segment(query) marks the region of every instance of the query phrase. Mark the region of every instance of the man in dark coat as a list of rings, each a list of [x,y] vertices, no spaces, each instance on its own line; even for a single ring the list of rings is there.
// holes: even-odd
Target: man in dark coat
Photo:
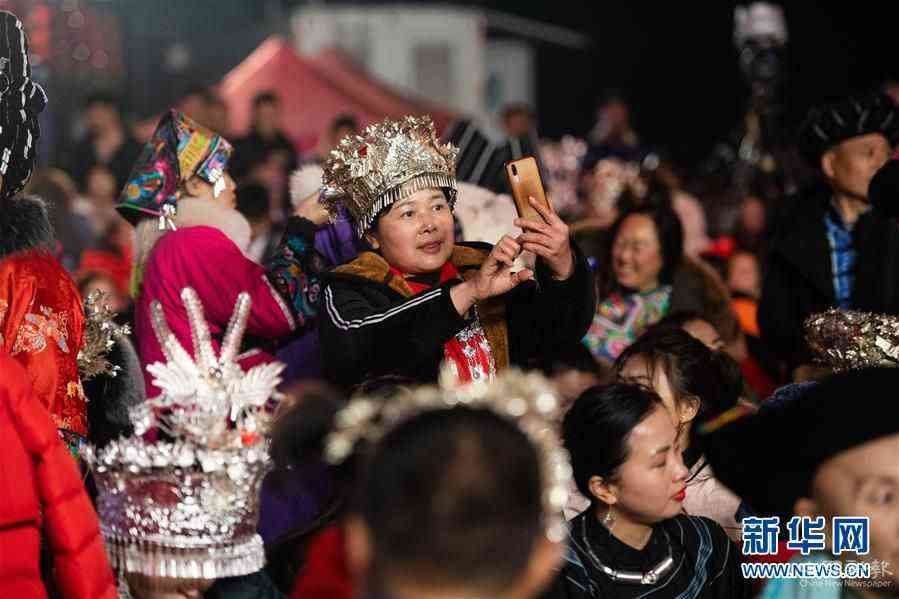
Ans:
[[[868,188],[871,178],[886,162],[899,137],[899,110],[883,93],[853,96],[812,109],[800,131],[800,149],[806,159],[819,170],[821,180],[818,185],[784,201],[772,229],[771,244],[759,313],[759,322],[764,342],[783,360],[790,371],[811,361],[803,335],[803,323],[809,315],[834,307],[848,308],[887,313],[899,313],[899,279],[888,274],[899,265],[899,227],[869,207]]]

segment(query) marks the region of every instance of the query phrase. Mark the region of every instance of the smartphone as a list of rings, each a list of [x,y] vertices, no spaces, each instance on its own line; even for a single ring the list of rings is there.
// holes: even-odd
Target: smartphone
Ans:
[[[506,173],[519,217],[523,219],[540,222],[544,219],[539,214],[530,204],[528,198],[532,197],[548,210],[552,210],[544,190],[536,159],[531,156],[506,163]]]

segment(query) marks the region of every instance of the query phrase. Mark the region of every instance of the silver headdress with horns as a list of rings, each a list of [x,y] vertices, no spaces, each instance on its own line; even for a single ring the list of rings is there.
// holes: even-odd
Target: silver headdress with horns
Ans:
[[[167,362],[147,366],[162,394],[130,410],[135,436],[113,441],[102,449],[86,448],[82,455],[93,470],[99,491],[97,506],[103,534],[114,566],[121,571],[159,579],[169,584],[174,580],[209,580],[258,572],[265,564],[262,541],[257,533],[259,485],[270,464],[263,432],[267,422],[265,406],[279,383],[283,364],[277,363],[256,366],[244,373],[236,361],[251,306],[249,294],[240,294],[217,357],[201,304],[194,289],[185,288],[180,295],[188,314],[196,359],[192,358],[170,330],[159,302],[151,305],[152,323]],[[154,426],[169,440],[148,442],[142,436]]]
[[[825,312],[813,315],[805,321],[805,335],[809,346],[818,361],[838,372],[876,366],[899,366],[899,318],[894,316],[839,309],[832,309]]]
[[[562,444],[558,432],[561,403],[552,386],[541,374],[534,372],[526,373],[514,368],[508,369],[489,382],[481,381],[458,386],[454,385],[455,378],[445,367],[441,373],[441,386],[427,386],[401,391],[387,402],[364,396],[355,397],[336,415],[335,428],[326,439],[325,457],[328,462],[334,464],[344,461],[352,452],[358,440],[377,442],[386,432],[410,417],[423,411],[445,409],[461,406],[489,409],[501,416],[513,420],[538,450],[541,460],[541,477],[543,484],[544,525],[547,537],[554,542],[562,542],[567,536],[568,529],[563,514],[563,509],[567,504],[572,486],[572,470],[568,453]]]

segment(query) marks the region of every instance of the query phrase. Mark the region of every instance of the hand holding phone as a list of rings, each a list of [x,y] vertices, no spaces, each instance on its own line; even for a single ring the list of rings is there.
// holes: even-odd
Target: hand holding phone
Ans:
[[[534,220],[538,222],[543,219],[539,213],[530,205],[529,198],[533,198],[542,206],[548,210],[552,210],[544,190],[537,163],[534,157],[526,157],[521,159],[510,162],[506,164],[506,173],[519,217],[528,220]]]
[[[525,231],[516,239],[523,249],[532,252],[543,259],[557,280],[565,280],[574,273],[574,257],[571,247],[568,225],[557,215],[546,197],[537,167],[536,160],[531,156],[508,164],[506,169],[519,217],[513,224]]]

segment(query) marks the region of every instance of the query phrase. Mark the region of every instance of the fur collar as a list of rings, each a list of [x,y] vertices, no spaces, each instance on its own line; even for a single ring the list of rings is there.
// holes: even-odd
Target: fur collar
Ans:
[[[333,272],[344,275],[355,276],[388,286],[399,293],[404,297],[410,297],[414,294],[404,279],[394,275],[385,259],[378,253],[371,251],[361,252],[355,260],[335,268]],[[456,244],[449,260],[463,276],[466,271],[479,268],[488,254],[480,249],[464,245]]]
[[[210,199],[202,198],[184,197],[179,200],[174,225],[180,229],[198,226],[208,226],[219,230],[237,245],[245,254],[250,244],[251,230],[248,221],[236,210],[222,205]],[[157,242],[170,231],[159,229],[159,223],[157,218],[145,218],[136,225],[134,260],[135,267],[132,276],[132,294],[137,297],[141,284],[145,267],[151,253]]]
[[[251,235],[251,228],[245,217],[235,209],[224,206],[210,199],[186,197],[179,200],[175,220],[176,227],[185,228],[196,226],[208,226],[219,230],[237,245],[244,253],[249,246]]]
[[[55,249],[55,239],[52,227],[49,220],[46,204],[43,200],[35,196],[18,196],[11,199],[0,201],[0,259],[16,252],[39,249],[48,251],[52,253]]]

